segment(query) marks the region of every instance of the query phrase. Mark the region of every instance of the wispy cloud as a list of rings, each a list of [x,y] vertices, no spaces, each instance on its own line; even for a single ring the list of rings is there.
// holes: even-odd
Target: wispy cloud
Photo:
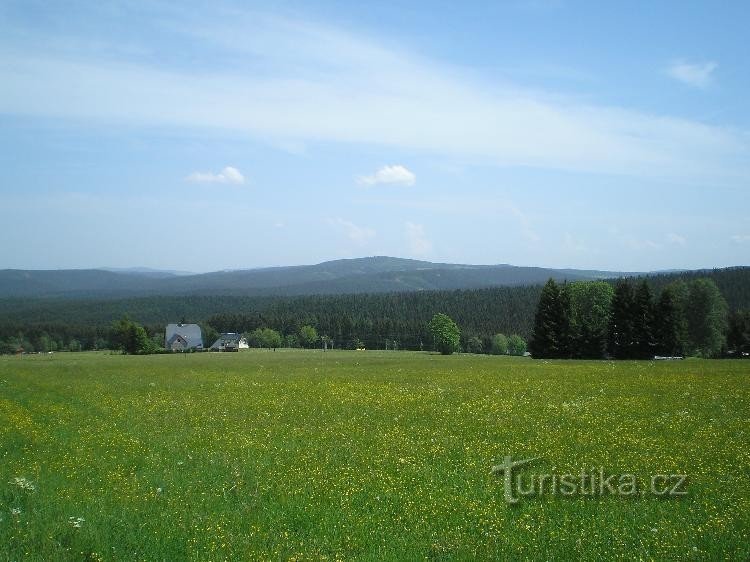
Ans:
[[[416,181],[416,175],[408,169],[402,165],[386,165],[375,172],[374,174],[365,176],[358,176],[357,181],[362,185],[366,185],[370,186],[380,184],[388,184],[410,186],[414,185]]]
[[[564,249],[571,252],[575,254],[580,254],[589,255],[593,253],[592,249],[581,239],[574,237],[570,232],[566,232],[564,237],[563,244]]]
[[[245,178],[241,172],[236,168],[231,166],[227,166],[218,173],[206,172],[193,172],[185,178],[186,181],[196,183],[214,183],[240,185],[245,183]]]
[[[715,62],[690,63],[683,61],[674,61],[667,69],[667,74],[671,77],[681,82],[694,87],[701,88],[705,88],[711,84],[713,72],[719,65]]]
[[[345,220],[341,218],[328,219],[329,224],[343,231],[348,239],[358,245],[362,246],[366,244],[376,236],[376,232],[373,228],[359,226],[350,221]]]
[[[750,234],[747,234],[743,235],[733,235],[730,237],[733,242],[741,244],[748,243],[750,243]]]
[[[500,202],[499,204],[500,208],[505,209],[518,220],[523,236],[530,241],[535,242],[539,241],[540,237],[531,225],[531,222],[526,214],[521,209],[511,202]]]
[[[427,257],[432,251],[432,243],[427,236],[423,225],[414,223],[407,221],[405,224],[407,244],[412,255],[420,257]]]
[[[179,60],[182,45],[204,54],[200,64],[159,65],[152,57],[127,56],[102,48],[108,55],[92,56],[92,50],[71,46],[63,52],[33,34],[21,50],[0,54],[0,72],[4,82],[0,94],[0,112],[11,115],[53,116],[102,123],[116,122],[136,126],[164,126],[219,129],[251,135],[273,146],[302,146],[316,142],[369,144],[503,166],[517,166],[659,178],[712,185],[745,185],[750,176],[750,144],[747,133],[684,119],[582,102],[551,91],[529,90],[518,84],[480,81],[467,69],[452,67],[358,32],[307,21],[232,9],[214,25],[196,9],[187,12],[164,5],[160,17],[148,18],[153,37],[168,31],[174,56],[162,60]],[[693,84],[707,84],[716,63],[684,64],[675,66],[674,76]],[[164,46],[145,44],[145,53]]]
[[[668,233],[667,236],[667,241],[672,244],[683,246],[686,245],[687,241],[686,237],[675,233]]]
[[[650,239],[643,239],[633,235],[627,234],[619,236],[620,243],[629,250],[638,252],[658,250],[662,249],[663,245]]]

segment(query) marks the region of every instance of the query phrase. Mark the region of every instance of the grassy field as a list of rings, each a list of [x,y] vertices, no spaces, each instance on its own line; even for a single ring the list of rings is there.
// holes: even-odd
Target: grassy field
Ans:
[[[246,353],[132,357],[91,353],[0,358],[0,559],[47,560],[402,559],[529,559],[552,560],[595,559],[750,559],[750,362],[689,360],[682,362],[551,362],[505,357],[389,352],[250,351]],[[560,474],[602,467],[614,474],[632,473],[645,481],[653,474],[688,474],[687,495],[678,497],[594,495],[524,497],[514,506],[504,502],[503,478],[490,471],[506,454],[518,459],[540,457],[524,470]]]

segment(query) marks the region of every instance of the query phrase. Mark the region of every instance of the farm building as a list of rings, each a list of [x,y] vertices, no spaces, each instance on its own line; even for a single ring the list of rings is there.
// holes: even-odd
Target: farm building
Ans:
[[[215,351],[227,351],[225,352],[238,351],[241,349],[248,349],[249,347],[247,340],[240,334],[234,333],[224,333],[219,336],[219,338],[211,345],[210,350]]]
[[[178,323],[176,324],[168,324],[166,328],[165,337],[165,349],[173,351],[185,351],[191,349],[203,350],[203,345],[201,328],[196,324],[186,324]]]

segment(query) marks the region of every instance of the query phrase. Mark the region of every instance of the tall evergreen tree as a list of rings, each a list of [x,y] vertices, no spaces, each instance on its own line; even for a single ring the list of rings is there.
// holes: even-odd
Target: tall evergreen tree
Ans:
[[[661,293],[658,301],[656,305],[655,324],[655,332],[656,350],[658,354],[668,356],[678,356],[684,353],[683,346],[681,322],[679,306],[677,300],[674,289],[668,285]]]
[[[750,352],[750,311],[741,311],[730,314],[728,323],[729,325],[727,337],[727,348],[737,356],[742,358],[742,354]]]
[[[573,334],[571,320],[571,295],[568,283],[564,283],[560,288],[560,294],[556,310],[558,337],[558,344],[557,357],[562,358],[572,358],[573,354]]]
[[[635,358],[642,359],[646,359],[653,358],[655,349],[654,326],[654,307],[653,300],[649,286],[644,278],[635,291],[632,313],[632,318],[633,354]]]
[[[609,328],[608,349],[610,355],[615,358],[620,359],[632,358],[633,354],[633,318],[634,298],[633,289],[627,281],[620,279],[616,285],[612,301],[612,307],[610,324]]]
[[[557,319],[555,311],[558,306],[560,292],[557,284],[551,277],[544,286],[541,293],[535,316],[534,326],[529,347],[533,357],[538,358],[550,358],[556,355],[558,347],[558,338]]]
[[[542,291],[536,313],[532,338],[529,346],[533,356],[537,358],[570,358],[570,348],[570,296],[568,291],[565,287],[561,287],[551,278],[545,285]]]
[[[689,351],[690,346],[689,342],[690,340],[687,315],[689,304],[689,299],[690,293],[688,283],[682,279],[677,279],[668,285],[673,294],[676,307],[676,316],[677,328],[679,336],[679,349],[681,355],[687,355]]]

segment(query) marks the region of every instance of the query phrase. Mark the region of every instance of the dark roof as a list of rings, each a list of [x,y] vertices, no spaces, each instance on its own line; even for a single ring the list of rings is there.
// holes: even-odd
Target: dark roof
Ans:
[[[211,348],[214,349],[219,349],[222,345],[226,346],[228,344],[238,346],[239,342],[243,338],[242,334],[236,333],[222,333],[212,345]]]
[[[175,335],[179,335],[186,340],[188,347],[202,347],[202,334],[200,326],[196,324],[168,324],[166,328],[165,339],[165,343],[168,344],[169,340]]]

